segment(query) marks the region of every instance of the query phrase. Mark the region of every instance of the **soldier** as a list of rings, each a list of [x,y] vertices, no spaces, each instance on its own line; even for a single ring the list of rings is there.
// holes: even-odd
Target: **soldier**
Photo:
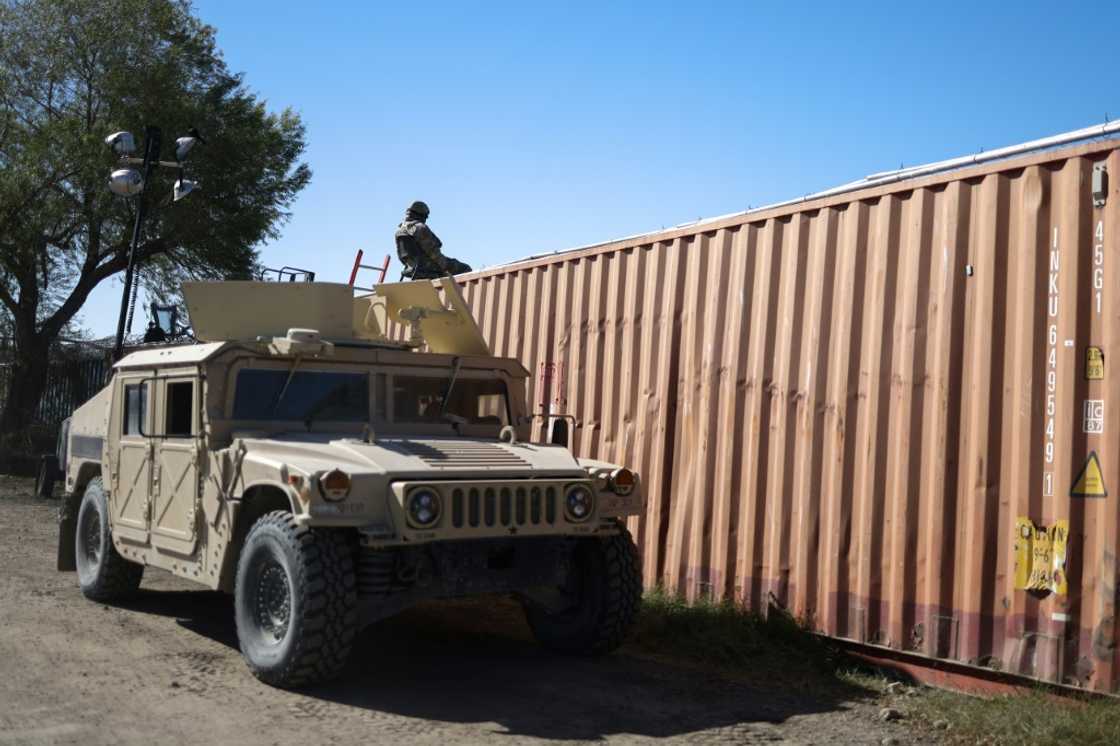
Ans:
[[[167,340],[167,336],[164,330],[160,327],[155,318],[152,318],[149,323],[143,339],[143,343],[165,343]]]
[[[453,258],[445,257],[441,252],[442,242],[425,223],[431,211],[423,201],[414,201],[406,211],[405,218],[399,225],[395,235],[398,257],[403,266],[402,279],[409,278],[416,280],[436,278],[448,274],[456,274],[471,271],[471,267]]]

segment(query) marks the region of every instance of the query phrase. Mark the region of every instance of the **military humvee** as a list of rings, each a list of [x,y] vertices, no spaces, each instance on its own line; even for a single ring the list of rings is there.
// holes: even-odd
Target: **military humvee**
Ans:
[[[184,293],[198,343],[144,348],[120,359],[109,386],[72,414],[64,447],[66,497],[60,515],[59,570],[76,570],[82,593],[107,603],[137,591],[145,565],[233,594],[239,646],[253,674],[271,685],[296,688],[339,674],[360,628],[423,600],[486,593],[514,594],[522,603],[531,629],[540,643],[565,653],[605,653],[619,646],[639,607],[641,581],[635,546],[621,519],[643,507],[638,477],[624,467],[574,458],[565,446],[530,443],[524,381],[529,374],[517,360],[491,356],[453,280],[379,285],[372,294],[355,298],[350,286],[321,283],[186,283]]]

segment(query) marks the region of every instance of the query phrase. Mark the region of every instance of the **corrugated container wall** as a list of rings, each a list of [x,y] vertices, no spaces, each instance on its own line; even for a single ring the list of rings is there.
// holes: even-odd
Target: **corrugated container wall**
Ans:
[[[633,522],[647,581],[690,596],[733,597],[760,611],[777,602],[830,636],[1101,690],[1117,691],[1116,597],[1120,479],[1120,398],[1113,360],[1120,366],[1120,198],[1112,186],[1103,204],[1094,200],[1094,168],[1120,177],[1120,152],[1115,141],[1091,143],[547,257],[464,277],[465,294],[495,353],[520,358],[533,373],[529,401],[576,416],[573,451],[634,467],[643,476],[648,508]]]

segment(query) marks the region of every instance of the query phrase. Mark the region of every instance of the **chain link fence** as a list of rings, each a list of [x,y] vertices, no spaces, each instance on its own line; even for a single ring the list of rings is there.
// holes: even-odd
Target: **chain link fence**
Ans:
[[[97,393],[109,380],[112,368],[111,351],[108,347],[97,343],[68,341],[59,343],[52,350],[44,393],[35,411],[31,425],[26,433],[0,433],[5,436],[7,453],[0,454],[0,471],[25,472],[34,467],[34,463],[40,453],[53,451],[60,424],[78,407]],[[0,337],[0,402],[6,401],[14,370],[15,347],[12,338]]]

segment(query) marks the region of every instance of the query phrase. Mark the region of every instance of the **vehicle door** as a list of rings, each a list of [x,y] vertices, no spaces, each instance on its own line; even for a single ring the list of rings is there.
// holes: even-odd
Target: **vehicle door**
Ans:
[[[152,423],[151,388],[150,381],[141,376],[131,377],[118,377],[116,395],[119,406],[114,409],[115,421],[109,425],[116,430],[117,446],[115,455],[111,457],[110,509],[114,534],[130,541],[147,544],[149,537],[149,523],[152,474],[152,440],[144,434],[151,431]]]
[[[199,501],[200,453],[199,380],[196,375],[162,377],[157,384],[159,408],[157,424],[158,432],[153,436],[155,453],[152,492],[154,497],[151,526],[153,546],[161,550],[182,555],[193,554],[197,539],[197,508]]]

